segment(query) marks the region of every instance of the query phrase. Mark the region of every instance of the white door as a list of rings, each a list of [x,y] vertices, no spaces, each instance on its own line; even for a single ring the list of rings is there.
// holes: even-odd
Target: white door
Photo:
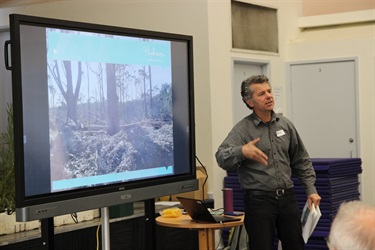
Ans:
[[[291,101],[290,105],[291,115],[290,117],[300,134],[304,143],[312,158],[347,158],[358,157],[357,122],[357,109],[356,64],[355,60],[347,59],[349,60],[321,62],[290,64],[289,71]]]
[[[233,69],[232,92],[232,102],[233,126],[243,118],[248,115],[252,112],[249,108],[247,108],[245,104],[242,100],[241,93],[241,87],[242,81],[253,75],[257,75],[264,74],[266,75],[267,67],[267,63],[251,62],[247,61],[233,60]]]

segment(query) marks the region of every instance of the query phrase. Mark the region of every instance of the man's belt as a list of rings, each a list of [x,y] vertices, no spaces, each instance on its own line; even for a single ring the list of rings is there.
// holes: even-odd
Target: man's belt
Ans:
[[[294,194],[294,192],[292,188],[288,188],[290,189],[278,189],[274,191],[270,191],[256,190],[252,190],[250,189],[246,190],[246,193],[252,195],[262,195],[275,196],[279,197],[281,196],[290,195]]]

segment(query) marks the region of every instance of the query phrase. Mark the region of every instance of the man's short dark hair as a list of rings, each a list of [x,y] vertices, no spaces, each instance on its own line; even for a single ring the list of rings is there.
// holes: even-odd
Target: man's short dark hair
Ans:
[[[252,98],[253,92],[251,88],[251,85],[254,84],[258,84],[265,83],[265,82],[269,84],[269,80],[266,76],[262,74],[263,75],[255,75],[248,78],[243,81],[241,85],[241,94],[243,102],[244,102],[249,109],[254,109],[246,103],[246,100],[251,100]]]

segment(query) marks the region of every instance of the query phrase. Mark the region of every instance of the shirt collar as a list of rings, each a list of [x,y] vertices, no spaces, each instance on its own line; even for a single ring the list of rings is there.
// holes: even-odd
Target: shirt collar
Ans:
[[[265,123],[257,116],[255,112],[254,112],[249,116],[251,116],[255,125],[257,126],[261,123],[267,124]],[[270,124],[271,123],[279,120],[278,116],[277,115],[274,111],[272,111],[271,116]]]

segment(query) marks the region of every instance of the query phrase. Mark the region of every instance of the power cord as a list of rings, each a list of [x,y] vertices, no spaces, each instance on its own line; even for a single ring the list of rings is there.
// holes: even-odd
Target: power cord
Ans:
[[[97,246],[96,249],[99,250],[100,249],[99,246],[99,230],[101,226],[102,222],[102,218],[101,217],[96,231],[96,242]]]
[[[204,187],[208,179],[208,174],[206,168],[203,163],[202,163],[198,157],[199,156],[195,156],[196,159],[200,164],[204,170],[206,175],[206,177],[202,185],[202,200],[204,200],[204,196],[205,197],[204,195],[205,193],[204,191]]]

